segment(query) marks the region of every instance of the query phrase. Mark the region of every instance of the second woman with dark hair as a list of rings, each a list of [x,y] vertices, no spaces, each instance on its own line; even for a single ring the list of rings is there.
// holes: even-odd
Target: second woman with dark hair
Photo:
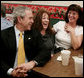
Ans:
[[[82,24],[83,20],[82,16],[83,18],[83,13],[80,6],[75,4],[73,4],[69,6],[66,13],[65,17],[65,21],[60,21],[54,25],[53,24],[53,29],[54,29],[56,33],[55,38],[55,46],[58,48],[63,47],[61,48],[68,49],[72,47],[74,49],[79,49],[82,43],[83,39],[83,29],[82,25],[83,23]]]
[[[50,53],[51,51],[51,57],[53,57],[54,49],[54,32],[53,34],[52,29],[50,25],[50,16],[49,12],[48,12],[43,9],[42,9],[40,10],[39,10],[35,17],[34,22],[32,27],[33,29],[38,31],[39,33],[40,31],[40,35],[43,41],[43,45],[42,43],[43,46],[40,48],[44,49],[44,48],[48,50]]]

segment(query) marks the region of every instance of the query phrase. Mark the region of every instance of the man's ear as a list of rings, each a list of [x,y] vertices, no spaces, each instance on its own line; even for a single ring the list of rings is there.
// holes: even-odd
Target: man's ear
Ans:
[[[22,18],[19,16],[18,15],[17,19],[20,24],[22,22]]]

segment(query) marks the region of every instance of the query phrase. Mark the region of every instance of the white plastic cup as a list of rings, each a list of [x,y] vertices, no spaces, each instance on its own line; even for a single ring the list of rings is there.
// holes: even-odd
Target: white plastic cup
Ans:
[[[75,74],[78,75],[83,75],[83,58],[75,58],[74,62],[75,60]]]
[[[71,52],[72,51],[66,50],[62,50],[61,53],[62,60],[62,64],[63,66],[67,66],[69,64],[69,60]]]

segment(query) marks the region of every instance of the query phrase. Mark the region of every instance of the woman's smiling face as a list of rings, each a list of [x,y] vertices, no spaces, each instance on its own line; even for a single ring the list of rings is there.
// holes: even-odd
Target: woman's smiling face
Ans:
[[[42,23],[43,29],[47,30],[46,29],[48,28],[49,22],[49,17],[47,13],[43,13],[42,18]]]
[[[68,19],[70,23],[76,23],[79,17],[78,12],[70,10],[68,13]]]

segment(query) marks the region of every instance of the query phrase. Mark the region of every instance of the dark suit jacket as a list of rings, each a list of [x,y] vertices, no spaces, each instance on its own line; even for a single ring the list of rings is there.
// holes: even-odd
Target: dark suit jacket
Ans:
[[[43,66],[50,58],[51,53],[47,50],[42,48],[45,47],[42,43],[43,43],[41,38],[38,32],[37,32],[33,30],[30,31],[25,31],[24,34],[24,43],[25,51],[28,61],[34,60],[38,62],[38,66]],[[16,38],[15,34],[14,27],[11,27],[2,31],[1,32],[1,53],[0,57],[1,57],[0,67],[4,73],[8,73],[7,72],[9,68],[13,68],[16,54],[17,50],[16,43]]]

